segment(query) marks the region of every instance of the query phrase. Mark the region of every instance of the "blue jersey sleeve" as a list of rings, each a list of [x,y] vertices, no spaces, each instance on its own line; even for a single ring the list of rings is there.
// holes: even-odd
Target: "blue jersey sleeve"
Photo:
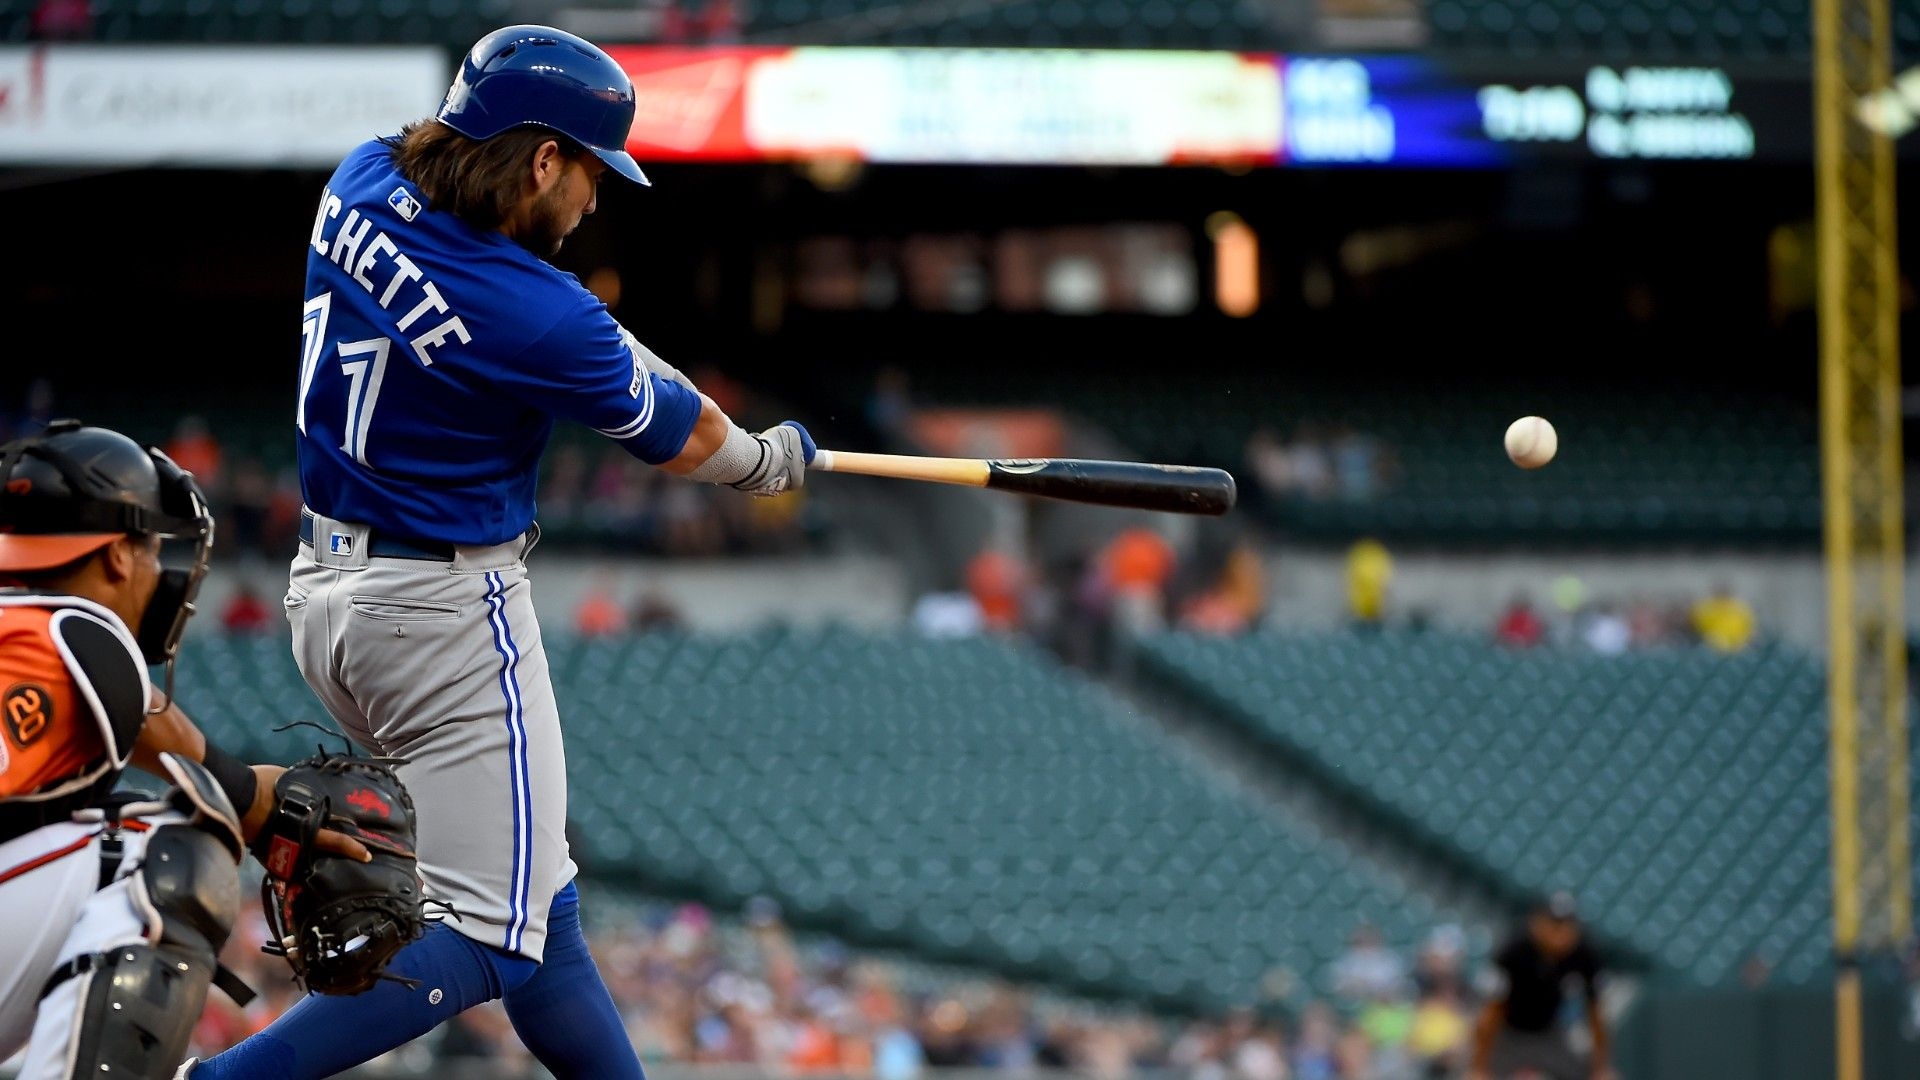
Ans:
[[[697,391],[649,372],[640,351],[630,346],[617,322],[595,303],[591,309],[576,310],[531,345],[512,369],[495,374],[503,388],[550,415],[579,422],[620,443],[628,453],[655,466],[676,457],[684,447],[702,408]]]

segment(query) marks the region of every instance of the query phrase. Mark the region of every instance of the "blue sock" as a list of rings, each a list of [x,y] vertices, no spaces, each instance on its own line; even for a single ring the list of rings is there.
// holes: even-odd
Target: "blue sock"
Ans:
[[[556,895],[550,910],[543,962],[536,974],[504,994],[505,1009],[519,1038],[556,1080],[644,1080],[642,1069],[617,1009],[597,969],[581,929],[576,886],[571,882]]]
[[[419,939],[398,952],[389,968],[393,973],[420,981],[417,990],[388,980],[361,994],[346,996],[309,994],[261,1031],[228,1050],[193,1067],[193,1080],[240,1078],[291,1080],[327,1077],[367,1061],[418,1037],[465,1009],[499,997],[527,980],[537,966],[533,961],[483,945],[442,924],[435,924]]]

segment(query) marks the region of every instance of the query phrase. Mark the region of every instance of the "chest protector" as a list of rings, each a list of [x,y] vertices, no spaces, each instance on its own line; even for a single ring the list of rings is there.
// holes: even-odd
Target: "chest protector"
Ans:
[[[50,822],[67,820],[75,810],[92,805],[112,790],[129,761],[145,719],[151,684],[140,650],[120,620],[104,607],[76,597],[0,589],[0,843]]]

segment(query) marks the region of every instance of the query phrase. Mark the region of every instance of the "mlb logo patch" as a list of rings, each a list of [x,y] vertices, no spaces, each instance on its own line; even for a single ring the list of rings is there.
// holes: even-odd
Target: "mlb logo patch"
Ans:
[[[353,552],[353,537],[349,534],[335,532],[330,534],[329,541],[329,549],[332,554],[339,556],[351,556]]]
[[[407,221],[413,221],[422,208],[422,204],[409,193],[405,188],[401,187],[396,189],[388,198],[389,205]]]

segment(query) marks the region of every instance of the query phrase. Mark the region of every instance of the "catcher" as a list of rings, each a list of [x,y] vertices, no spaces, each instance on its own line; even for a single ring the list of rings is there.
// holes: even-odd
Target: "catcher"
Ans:
[[[252,992],[216,964],[238,911],[238,864],[250,838],[266,864],[272,923],[298,976],[314,991],[350,992],[372,984],[391,955],[423,930],[410,801],[384,763],[323,757],[294,766],[247,765],[214,747],[170,700],[174,658],[212,549],[213,523],[197,484],[163,454],[109,430],[58,420],[39,435],[0,445],[0,926],[0,1060],[26,1046],[20,1080],[81,1076],[168,1077],[180,1063],[211,983],[243,1001]],[[171,782],[157,799],[114,790],[129,763]],[[163,540],[192,546],[186,569],[162,567]],[[148,664],[166,665],[167,694],[150,685]]]

